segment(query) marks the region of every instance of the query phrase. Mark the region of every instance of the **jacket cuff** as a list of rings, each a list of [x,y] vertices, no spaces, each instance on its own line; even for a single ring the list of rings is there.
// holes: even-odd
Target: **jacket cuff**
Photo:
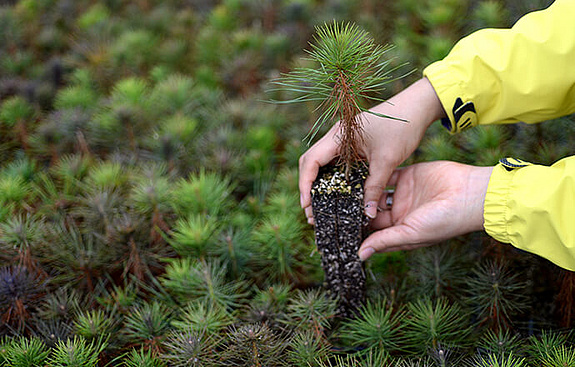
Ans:
[[[484,206],[484,227],[486,232],[497,241],[505,243],[510,243],[507,225],[508,207],[507,202],[509,197],[510,185],[515,173],[514,170],[509,171],[500,163],[493,168],[486,194]]]
[[[455,81],[463,79],[456,76],[457,68],[453,67],[447,60],[443,60],[434,63],[425,68],[422,75],[429,80],[439,98],[443,108],[448,116],[441,120],[442,124],[446,128],[452,133],[458,133],[466,129],[478,124],[478,119],[475,105],[464,96],[464,89],[460,82]]]

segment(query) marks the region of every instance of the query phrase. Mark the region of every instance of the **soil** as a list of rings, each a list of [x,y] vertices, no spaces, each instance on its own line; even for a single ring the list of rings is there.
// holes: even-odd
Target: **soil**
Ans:
[[[345,317],[353,317],[358,309],[365,302],[366,284],[365,266],[356,254],[363,240],[367,235],[368,218],[364,215],[363,196],[363,187],[368,171],[364,164],[351,168],[347,178],[342,171],[342,167],[328,166],[321,168],[317,178],[312,187],[312,205],[315,222],[315,234],[317,247],[322,256],[322,264],[325,275],[324,284],[328,292],[338,298],[338,316]]]

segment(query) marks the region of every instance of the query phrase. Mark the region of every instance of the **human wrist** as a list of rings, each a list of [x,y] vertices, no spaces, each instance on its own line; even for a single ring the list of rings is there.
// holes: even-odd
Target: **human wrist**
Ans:
[[[480,167],[472,166],[468,178],[468,208],[472,211],[469,214],[470,223],[472,227],[470,231],[479,231],[484,230],[484,212],[485,200],[490,179],[494,167]]]

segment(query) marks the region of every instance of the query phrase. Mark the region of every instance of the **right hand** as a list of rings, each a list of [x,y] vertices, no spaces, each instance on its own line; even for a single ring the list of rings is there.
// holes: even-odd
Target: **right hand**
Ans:
[[[371,218],[375,218],[377,211],[377,205],[392,173],[398,165],[405,161],[418,146],[426,130],[433,121],[445,116],[442,106],[429,81],[423,78],[390,99],[373,108],[372,111],[408,121],[404,122],[398,120],[380,117],[367,113],[362,113],[364,137],[364,143],[359,154],[369,162],[369,174],[366,180],[364,200],[366,215]],[[338,155],[337,135],[340,130],[340,126],[337,122],[326,134],[300,157],[299,164],[299,179],[300,201],[310,224],[314,223],[311,205],[311,187],[318,174],[319,168],[333,161]]]

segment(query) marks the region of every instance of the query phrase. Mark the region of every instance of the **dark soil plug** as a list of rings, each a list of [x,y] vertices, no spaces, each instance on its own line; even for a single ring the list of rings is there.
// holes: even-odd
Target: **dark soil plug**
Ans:
[[[317,247],[322,256],[322,264],[325,274],[325,286],[329,293],[335,296],[338,300],[338,315],[342,317],[352,317],[365,300],[365,292],[366,278],[364,266],[356,253],[367,234],[368,220],[364,213],[363,207],[364,183],[367,176],[367,167],[361,163],[351,169],[347,177],[338,167],[330,166],[322,167],[312,187],[312,204],[315,223],[315,233]]]

